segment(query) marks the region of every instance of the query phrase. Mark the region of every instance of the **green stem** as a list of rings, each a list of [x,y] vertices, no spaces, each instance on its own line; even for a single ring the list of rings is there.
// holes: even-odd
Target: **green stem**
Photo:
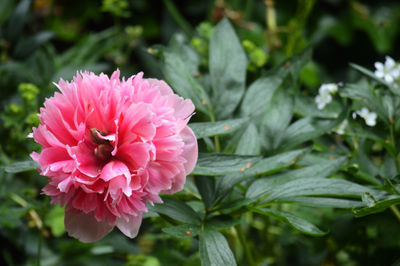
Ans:
[[[391,211],[392,211],[400,223],[400,212],[396,206],[395,205],[391,205],[393,206],[390,206]]]
[[[267,29],[273,32],[276,30],[277,26],[275,10],[274,6],[275,4],[273,0],[265,0],[266,10],[266,23]]]
[[[185,32],[189,37],[193,36],[193,31],[190,25],[184,18],[180,13],[173,2],[174,1],[168,0],[163,0],[164,3],[168,11],[175,21]]]
[[[397,150],[396,147],[395,139],[394,134],[393,124],[391,124],[390,127],[390,133],[391,143],[393,146],[396,151]],[[400,166],[397,156],[397,151],[394,153],[396,154],[392,156],[394,160],[395,164],[398,174],[400,174]]]
[[[40,266],[41,264],[41,251],[42,247],[43,235],[43,227],[42,227],[39,232],[39,240],[38,244],[37,259],[37,266]]]
[[[244,250],[245,255],[249,266],[257,265],[255,263],[249,247],[247,244],[246,238],[245,236],[242,228],[241,225],[239,225],[235,226],[236,229],[238,234],[239,240]]]
[[[255,0],[247,0],[245,8],[244,17],[246,19],[250,19],[251,17],[251,13],[253,9],[254,1]]]
[[[397,157],[397,152],[395,140],[394,133],[393,123],[391,123],[390,126],[390,133],[391,143],[393,146],[395,150],[395,154],[393,155],[392,156],[394,160],[395,164],[398,174],[400,174],[400,166],[399,161]],[[393,213],[399,221],[400,223],[400,212],[396,206],[394,205],[393,205],[389,207]]]

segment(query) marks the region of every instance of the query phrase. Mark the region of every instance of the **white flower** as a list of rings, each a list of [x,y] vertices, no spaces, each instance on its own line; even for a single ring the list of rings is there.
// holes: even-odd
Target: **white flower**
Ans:
[[[324,93],[326,94],[321,94],[316,96],[315,101],[319,110],[322,110],[325,106],[326,105],[332,101],[332,96],[328,93]]]
[[[347,118],[346,120],[342,121],[342,122],[339,126],[334,129],[334,130],[337,134],[342,135],[344,134],[344,131],[348,124]]]
[[[376,124],[376,120],[377,116],[376,113],[372,112],[369,111],[368,108],[364,107],[359,111],[356,111],[357,114],[364,119],[366,124],[369,126],[375,126]]]
[[[375,66],[376,69],[374,73],[377,77],[382,78],[387,82],[389,83],[393,83],[400,75],[400,66],[396,64],[396,63],[391,57],[387,56],[386,55],[385,65],[380,62],[375,62],[374,66]]]
[[[328,93],[333,94],[337,92],[338,90],[338,85],[333,83],[328,83],[330,84],[322,84],[320,88],[319,89],[319,93],[322,94]]]
[[[319,110],[321,110],[328,104],[332,101],[332,97],[331,94],[336,93],[338,89],[338,86],[335,84],[331,83],[329,84],[322,84],[320,88],[319,89],[319,95],[316,96],[315,101]]]

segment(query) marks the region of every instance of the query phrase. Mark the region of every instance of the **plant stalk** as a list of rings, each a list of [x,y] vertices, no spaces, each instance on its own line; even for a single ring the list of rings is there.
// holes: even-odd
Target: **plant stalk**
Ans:
[[[390,133],[391,143],[393,146],[395,150],[395,155],[392,155],[392,156],[394,160],[398,175],[399,173],[400,175],[400,166],[399,161],[397,157],[397,152],[395,140],[394,133],[394,128],[393,123],[390,123]],[[396,206],[394,205],[393,205],[389,207],[400,223],[400,212]]]
[[[400,223],[400,212],[396,206],[395,205],[391,205],[393,206],[390,206],[391,211],[392,211]]]
[[[39,240],[38,244],[37,259],[37,266],[40,266],[41,264],[41,254],[43,238],[43,227],[42,227],[39,232]]]
[[[185,32],[189,37],[193,36],[193,31],[190,25],[184,18],[180,13],[173,2],[174,1],[168,0],[163,0],[164,4],[166,7],[168,11],[175,21]]]
[[[238,234],[239,240],[244,250],[245,255],[249,266],[254,266],[256,265],[253,258],[251,251],[248,245],[247,244],[246,238],[244,234],[243,230],[240,224],[236,226],[235,227]]]

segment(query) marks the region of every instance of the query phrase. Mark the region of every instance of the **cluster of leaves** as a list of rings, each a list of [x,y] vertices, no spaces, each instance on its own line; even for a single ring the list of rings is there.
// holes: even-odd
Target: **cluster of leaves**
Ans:
[[[234,265],[236,261],[223,235],[217,230],[234,226],[235,231],[241,231],[242,217],[248,213],[255,213],[275,218],[306,234],[320,236],[326,233],[305,219],[292,213],[282,210],[282,203],[293,203],[315,207],[352,208],[357,217],[381,211],[399,201],[398,187],[392,179],[392,190],[388,189],[363,167],[374,165],[363,155],[366,165],[361,163],[357,158],[363,154],[357,151],[350,153],[353,144],[346,145],[344,141],[329,137],[329,133],[342,123],[349,113],[348,103],[344,102],[336,110],[319,113],[315,104],[305,103],[299,88],[299,74],[302,68],[310,59],[311,53],[309,49],[283,63],[256,80],[246,89],[246,75],[247,57],[229,21],[225,18],[215,28],[209,43],[209,73],[198,73],[199,56],[178,36],[172,40],[169,46],[161,50],[162,69],[167,81],[181,95],[192,100],[205,121],[190,124],[198,138],[203,140],[203,150],[208,152],[199,154],[199,160],[193,174],[194,185],[188,182],[187,189],[192,194],[189,203],[172,198],[164,198],[164,204],[155,206],[152,210],[181,224],[164,228],[163,231],[176,237],[199,237],[200,256],[203,265]],[[342,95],[358,96],[381,108],[376,96],[363,94],[364,86],[343,90]],[[242,243],[248,264],[255,264],[253,257],[244,239]],[[369,181],[369,186],[356,183],[350,179],[360,178],[361,172],[365,181]],[[396,110],[396,106],[387,106],[385,120],[389,121],[387,110]],[[388,158],[390,167],[394,164],[393,158]],[[261,263],[265,258],[259,257],[256,262]],[[393,152],[397,149],[392,146],[387,149]],[[315,141],[313,149],[310,145],[311,140]],[[362,137],[355,141],[365,142]],[[333,144],[335,150],[328,151]],[[298,115],[293,117],[294,109]],[[322,141],[323,134],[328,137]],[[385,144],[385,138],[379,142]]]

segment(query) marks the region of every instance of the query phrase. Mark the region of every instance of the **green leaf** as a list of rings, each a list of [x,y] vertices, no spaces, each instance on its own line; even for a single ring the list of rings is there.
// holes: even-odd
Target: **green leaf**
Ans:
[[[261,147],[261,142],[256,126],[252,123],[250,123],[245,131],[239,140],[238,144],[236,148],[235,154],[242,155],[259,155],[261,151],[260,145]]]
[[[57,237],[59,237],[64,234],[65,230],[64,223],[64,216],[65,208],[63,208],[58,205],[54,205],[54,207],[46,214],[45,221],[45,225],[51,228],[52,234]]]
[[[308,96],[297,95],[295,101],[295,112],[299,114],[304,117],[310,117],[329,118],[331,119],[338,118],[342,109],[342,106],[336,101],[335,100],[325,106],[325,108],[321,110],[318,109],[314,99]]]
[[[19,36],[20,36],[24,26],[29,16],[28,14],[31,4],[31,0],[23,0],[17,5],[9,21],[8,22],[7,29],[5,33],[6,39],[8,39],[8,41],[12,43],[16,41]]]
[[[383,79],[378,77],[371,71],[359,65],[352,63],[350,63],[350,66],[361,73],[371,78],[379,83],[384,85],[388,87],[394,94],[399,96],[400,94],[400,90],[394,87],[389,83],[388,83]]]
[[[239,40],[234,31],[228,19],[224,18],[216,27],[210,40],[209,57],[209,65],[212,88],[213,93],[212,98],[216,116],[221,119],[226,118],[235,110],[241,99],[244,93],[247,64],[247,59]]]
[[[27,161],[14,162],[13,164],[7,166],[3,166],[4,170],[9,173],[18,173],[31,170],[34,170],[40,166],[36,163],[37,162],[31,160],[27,160]]]
[[[340,96],[350,98],[356,100],[361,100],[365,102],[372,111],[376,112],[379,117],[388,125],[389,118],[388,110],[385,109],[383,102],[382,97],[379,92],[380,91],[376,91],[371,87],[367,86],[363,86],[356,84],[346,84],[346,87],[340,91]]]
[[[58,68],[69,67],[75,67],[75,73],[77,69],[80,69],[76,66],[85,65],[92,65],[97,63],[111,48],[115,47],[115,38],[119,31],[115,28],[110,28],[94,34],[90,34],[86,37],[81,39],[78,43],[73,46],[56,58],[56,64]]]
[[[241,127],[246,121],[246,119],[242,118],[238,119],[234,119],[215,122],[206,122],[190,123],[189,125],[190,127],[193,131],[198,139],[199,139],[212,136],[229,134],[235,131]]]
[[[205,207],[208,208],[212,206],[212,202],[214,201],[215,193],[215,181],[214,177],[206,176],[198,176],[194,178],[196,185],[204,203]]]
[[[240,219],[234,219],[232,216],[228,215],[218,215],[220,216],[212,217],[212,218],[207,220],[207,227],[210,228],[218,229],[223,228],[229,228],[234,226],[240,223]]]
[[[287,152],[259,160],[251,165],[247,165],[248,167],[244,168],[245,170],[241,173],[233,174],[235,175],[224,176],[217,181],[217,195],[222,196],[235,185],[252,176],[259,175],[266,175],[278,172],[294,164],[297,158],[309,150],[307,149],[300,149]]]
[[[167,51],[172,53],[181,58],[183,62],[185,62],[188,69],[192,75],[198,74],[199,72],[200,56],[191,46],[187,45],[188,41],[186,36],[185,35],[181,33],[177,33],[172,37],[168,45]]]
[[[274,189],[265,200],[264,202],[267,202],[294,196],[307,196],[316,195],[338,197],[342,196],[360,198],[363,193],[368,192],[375,195],[375,191],[367,187],[351,182],[342,179],[334,178],[304,178],[291,181],[276,187]]]
[[[212,230],[207,229],[200,233],[200,240],[199,245],[200,255],[202,266],[214,266],[227,265],[232,266],[237,265],[233,254],[229,247],[227,242],[224,236],[220,232]]]
[[[156,204],[153,206],[149,206],[149,210],[161,214],[165,215],[173,219],[184,223],[193,224],[197,225],[200,224],[200,218],[198,214],[189,206],[185,203],[177,199],[173,198],[163,198],[164,203],[160,204]]]
[[[208,96],[203,88],[197,81],[189,71],[184,61],[179,57],[172,53],[168,52],[163,52],[163,58],[162,71],[164,75],[166,80],[177,93],[184,98],[188,98],[192,100],[197,110],[199,110],[205,114],[209,114],[209,106],[210,102]]]
[[[110,67],[106,64],[104,63],[98,63],[96,64],[90,64],[78,65],[73,66],[71,65],[66,65],[61,68],[53,75],[52,80],[57,80],[61,79],[70,80],[77,74],[77,70],[75,69],[84,69],[88,71],[95,73],[99,73],[104,72]]]
[[[313,224],[301,218],[290,213],[272,209],[264,208],[252,208],[251,210],[261,214],[273,217],[289,225],[295,229],[305,234],[311,235],[314,236],[322,236],[326,234],[328,232],[323,232],[317,227]]]
[[[323,178],[337,172],[348,160],[344,157],[340,157],[333,160],[313,165],[299,169],[295,170],[288,171],[284,173],[271,177],[262,178],[257,180],[249,187],[245,197],[252,198],[257,198],[264,195],[268,194],[272,192],[278,187],[288,182],[293,181],[298,179],[313,178]]]
[[[54,33],[47,31],[43,31],[23,41],[18,42],[13,53],[15,58],[20,59],[21,59],[30,55],[38,48],[42,45],[49,41],[54,35]]]
[[[315,197],[306,197],[300,196],[298,197],[290,197],[281,199],[282,202],[294,202],[299,203],[306,206],[317,207],[323,207],[344,208],[349,208],[360,207],[365,205],[363,202],[354,200],[340,199],[335,198]]]
[[[312,54],[312,48],[308,47],[299,53],[293,56],[287,60],[283,63],[283,67],[288,69],[292,76],[294,81],[297,81],[300,77],[301,71],[306,64],[311,60]]]
[[[355,208],[352,211],[355,217],[362,217],[368,215],[377,213],[382,212],[388,208],[393,205],[400,204],[400,196],[396,195],[392,195],[380,201],[375,201],[374,204],[368,207]]]
[[[276,91],[271,100],[263,116],[261,124],[261,135],[264,136],[265,144],[267,150],[273,150],[277,149],[282,141],[285,131],[289,124],[292,118],[293,110],[293,99],[289,93],[281,87]]]
[[[285,149],[290,149],[299,145],[305,142],[316,138],[331,130],[336,127],[341,123],[344,118],[344,114],[340,118],[333,120],[329,120],[317,119],[308,117],[298,120],[289,126],[286,131],[283,137],[283,141],[282,148]]]
[[[162,231],[172,236],[179,238],[189,238],[197,236],[200,233],[201,229],[199,225],[187,224],[183,224],[181,225],[180,225],[168,227],[163,228]]]
[[[23,216],[28,212],[28,208],[17,208],[5,205],[6,206],[3,205],[0,209],[0,224],[2,227],[15,228],[21,226]]]
[[[248,89],[244,97],[243,101],[241,105],[241,111],[244,116],[248,116],[255,117],[261,115],[265,113],[275,92],[282,84],[283,80],[280,76],[276,75],[273,75],[258,79],[251,84]]]
[[[12,0],[4,0],[0,1],[0,25],[2,25],[9,17],[14,8],[14,1]],[[1,33],[1,29],[0,31]]]
[[[229,213],[237,211],[239,209],[244,206],[248,206],[250,204],[254,202],[254,200],[242,197],[242,198],[229,202],[224,202],[217,208],[213,210],[216,211],[222,211],[225,213]]]
[[[258,156],[245,156],[229,154],[217,153],[199,153],[199,157],[195,168],[191,174],[197,175],[214,176],[221,175],[225,175],[234,173],[238,173],[245,170],[250,163],[253,164],[261,158]]]

